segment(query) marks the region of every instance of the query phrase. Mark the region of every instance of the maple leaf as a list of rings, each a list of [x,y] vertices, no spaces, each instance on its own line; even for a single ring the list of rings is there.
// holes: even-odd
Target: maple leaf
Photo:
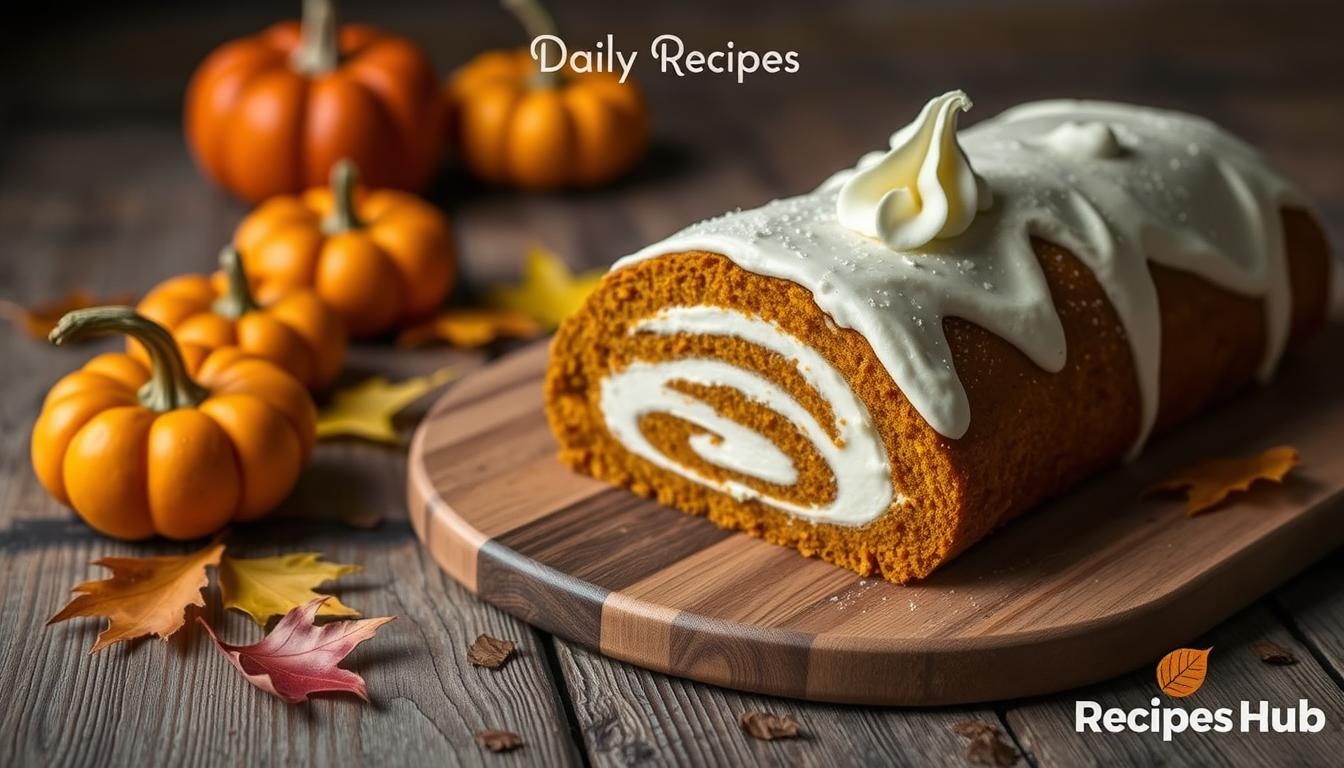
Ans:
[[[342,575],[362,571],[361,565],[320,562],[318,553],[297,553],[281,556],[243,559],[224,557],[219,567],[219,583],[225,607],[240,610],[263,627],[272,616],[284,614],[322,596],[312,590],[316,587]],[[360,614],[337,599],[329,596],[319,609],[319,615],[355,617]]]
[[[317,436],[322,439],[337,436],[352,436],[396,445],[401,441],[391,419],[394,415],[432,390],[456,378],[456,372],[449,368],[443,368],[427,376],[416,377],[393,383],[383,376],[372,377],[356,385],[336,391],[332,396],[330,404],[318,413]]]
[[[45,341],[61,317],[71,311],[102,305],[127,305],[135,303],[135,296],[128,294],[121,294],[101,299],[89,292],[81,289],[75,289],[61,297],[27,306],[8,300],[0,300],[0,318],[7,320],[26,335],[35,340]]]
[[[153,634],[165,640],[184,626],[187,605],[204,606],[202,591],[208,584],[207,566],[218,566],[225,546],[216,541],[203,549],[187,555],[138,558],[128,557],[101,558],[92,563],[112,570],[113,575],[107,579],[79,584],[71,590],[79,594],[46,623],[50,625],[77,617],[106,617],[110,621],[89,652],[94,653],[114,643]]]
[[[368,702],[365,681],[361,676],[337,665],[358,645],[374,637],[378,628],[396,617],[335,621],[317,627],[313,622],[319,610],[330,597],[320,597],[288,612],[261,641],[243,647],[222,642],[202,617],[196,617],[219,650],[252,685],[289,703],[300,703],[313,693],[338,691],[351,692]]]
[[[1187,515],[1192,517],[1216,506],[1234,492],[1245,492],[1258,480],[1280,482],[1299,461],[1299,455],[1296,449],[1285,445],[1269,449],[1253,457],[1213,460],[1190,466],[1174,473],[1150,489],[1147,493],[1182,491],[1187,493]]]
[[[488,292],[487,299],[492,305],[523,312],[548,329],[554,329],[567,317],[577,311],[602,278],[603,271],[593,271],[576,277],[555,254],[541,247],[533,247],[528,252],[524,266],[522,284],[516,287],[500,286]]]
[[[540,324],[529,315],[520,311],[508,309],[449,309],[431,319],[403,330],[397,337],[396,346],[403,348],[414,348],[442,340],[458,348],[474,348],[484,346],[502,338],[531,338],[540,334],[543,330]]]

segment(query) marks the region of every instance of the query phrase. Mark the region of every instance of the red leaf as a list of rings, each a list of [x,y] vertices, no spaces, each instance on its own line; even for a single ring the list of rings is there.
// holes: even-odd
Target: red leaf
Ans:
[[[262,640],[252,645],[236,646],[222,642],[203,619],[197,617],[217,647],[251,684],[290,703],[301,703],[313,692],[346,691],[368,700],[364,679],[355,673],[337,666],[358,644],[373,637],[379,627],[396,617],[333,622],[318,626],[313,623],[318,610],[329,597],[322,597],[290,610]]]

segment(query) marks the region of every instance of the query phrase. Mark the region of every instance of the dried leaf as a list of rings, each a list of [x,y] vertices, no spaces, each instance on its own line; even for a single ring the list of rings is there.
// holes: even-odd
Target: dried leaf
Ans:
[[[262,640],[251,645],[239,646],[222,642],[206,622],[198,617],[218,649],[251,684],[292,704],[304,701],[313,693],[339,691],[352,693],[367,701],[366,686],[362,676],[337,666],[357,645],[374,637],[378,628],[396,617],[337,621],[317,626],[313,622],[327,597],[321,597],[288,612]]]
[[[1297,664],[1298,660],[1291,650],[1272,642],[1266,641],[1257,641],[1252,644],[1252,648],[1264,663],[1275,666],[1287,666]]]
[[[525,313],[546,328],[553,329],[577,310],[603,277],[603,271],[594,271],[576,277],[558,256],[542,247],[533,247],[528,252],[524,266],[522,284],[516,287],[498,286],[488,293],[488,301],[492,305]]]
[[[537,321],[523,312],[507,309],[450,309],[431,319],[403,330],[397,337],[397,346],[404,348],[414,348],[437,342],[445,342],[458,348],[474,348],[484,346],[502,338],[528,339],[541,334],[543,329]]]
[[[1202,463],[1180,470],[1150,489],[1147,493],[1178,491],[1187,492],[1187,516],[1194,516],[1219,504],[1232,493],[1247,491],[1256,480],[1280,481],[1300,460],[1296,449],[1284,445],[1269,449],[1254,457],[1215,460]]]
[[[1160,689],[1169,696],[1180,698],[1193,694],[1203,685],[1207,671],[1208,656],[1212,648],[1202,649],[1181,648],[1168,653],[1158,664],[1156,670],[1156,678]]]
[[[127,557],[102,558],[92,563],[112,570],[113,576],[104,580],[84,582],[71,590],[80,594],[48,621],[48,625],[76,617],[104,616],[110,620],[89,652],[95,653],[113,643],[153,634],[165,640],[184,626],[187,605],[204,606],[202,591],[209,583],[206,567],[219,565],[224,545],[217,542],[189,555],[139,558]]]
[[[953,725],[952,729],[956,734],[966,738],[971,739],[981,736],[987,733],[992,734],[997,733],[997,727],[993,725],[980,721],[961,721]]]
[[[379,527],[384,521],[383,515],[380,511],[369,508],[362,508],[358,509],[350,509],[342,514],[341,521],[348,527],[365,530],[369,530]]]
[[[516,647],[515,643],[511,641],[498,639],[482,633],[468,649],[467,658],[473,665],[494,669],[501,667],[512,655]]]
[[[519,735],[510,731],[486,729],[476,732],[475,737],[478,744],[483,748],[496,753],[512,751],[523,745],[523,741]]]
[[[135,297],[130,294],[120,294],[100,299],[90,292],[80,289],[76,289],[59,298],[26,306],[7,300],[0,300],[0,318],[5,319],[26,335],[35,340],[45,341],[59,319],[70,311],[104,305],[130,305],[135,303]]]
[[[225,557],[219,567],[220,588],[225,607],[242,611],[263,627],[272,616],[285,614],[316,599],[326,597],[313,591],[317,586],[343,575],[362,571],[361,565],[320,562],[318,553],[298,553],[281,556],[244,559]],[[322,603],[319,615],[353,617],[360,615],[333,596]]]
[[[391,444],[399,444],[400,439],[392,421],[393,416],[429,392],[455,379],[457,375],[452,368],[443,368],[427,376],[415,377],[394,383],[381,376],[368,379],[357,385],[336,391],[327,407],[319,412],[317,427],[317,437],[351,436]]]
[[[739,718],[739,724],[744,731],[754,738],[768,741],[776,739],[795,738],[799,737],[799,723],[790,715],[776,715],[768,713],[749,711],[741,714]]]

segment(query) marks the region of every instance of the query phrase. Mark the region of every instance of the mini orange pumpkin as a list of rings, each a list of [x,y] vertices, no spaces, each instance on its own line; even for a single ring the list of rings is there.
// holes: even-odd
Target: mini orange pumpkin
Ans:
[[[433,313],[445,299],[453,283],[455,264],[454,246],[448,221],[438,210],[411,194],[390,190],[356,191],[356,167],[344,159],[332,168],[330,189],[314,188],[300,197],[282,196],[267,201],[241,223],[233,240],[245,257],[249,273],[263,291],[273,287],[311,286],[320,298],[341,316],[352,336],[368,337]]]
[[[409,41],[361,24],[338,25],[333,0],[304,0],[302,23],[281,22],[254,36],[228,42],[211,53],[192,76],[185,103],[185,126],[188,143],[200,167],[210,178],[253,204],[277,194],[295,194],[322,183],[332,163],[346,156],[357,162],[373,185],[412,190],[423,189],[435,172],[442,152],[445,111],[436,75],[427,57]]]
[[[341,319],[310,290],[271,285],[260,303],[255,299],[238,251],[230,245],[220,253],[221,271],[212,276],[192,274],[171,278],[152,289],[136,307],[141,315],[166,327],[179,343],[190,343],[210,349],[236,345],[245,353],[275,362],[311,390],[326,388],[340,372],[346,351],[346,336]],[[128,351],[143,362],[150,362],[143,346],[129,338]]]
[[[269,362],[244,355],[234,347],[209,351],[188,345],[181,350],[166,330],[127,307],[99,307],[67,313],[50,336],[56,345],[88,336],[118,333],[132,336],[149,351],[149,367],[127,354],[105,353],[60,380],[49,392],[33,430],[30,457],[39,480],[53,497],[71,506],[92,527],[111,537],[143,540],[156,534],[180,540],[206,537],[232,521],[254,520],[277,506],[291,490],[315,442],[315,409],[307,392],[297,380]],[[188,360],[194,364],[195,379],[188,372]]]
[[[533,190],[594,186],[615,179],[634,164],[646,145],[647,113],[640,91],[631,79],[622,85],[616,75],[603,72],[541,72],[526,49],[486,51],[453,73],[447,86],[451,126],[459,152],[470,172],[489,183]],[[554,34],[554,22],[535,0],[505,0],[504,5],[520,19],[531,38]]]

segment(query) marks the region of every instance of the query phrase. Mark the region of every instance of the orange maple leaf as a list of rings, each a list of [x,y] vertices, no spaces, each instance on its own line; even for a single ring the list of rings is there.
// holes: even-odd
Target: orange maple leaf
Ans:
[[[100,299],[91,293],[81,289],[76,289],[61,297],[27,306],[8,300],[0,300],[0,318],[7,320],[26,335],[36,340],[45,340],[60,318],[67,313],[74,310],[103,305],[129,305],[135,302],[134,296],[127,294],[118,295]]]
[[[1187,515],[1192,517],[1216,506],[1234,492],[1245,492],[1258,480],[1281,482],[1288,472],[1299,463],[1299,452],[1293,447],[1282,446],[1269,449],[1253,457],[1212,460],[1191,466],[1178,471],[1151,488],[1147,493],[1182,491],[1187,494]]]
[[[74,587],[72,591],[80,594],[48,621],[49,625],[77,617],[106,617],[110,620],[89,652],[94,653],[114,643],[152,634],[165,640],[184,626],[186,606],[205,606],[202,591],[208,584],[207,566],[218,566],[225,546],[218,541],[189,555],[139,558],[128,557],[102,558],[92,563],[110,569],[114,574],[108,579],[86,582]]]
[[[1156,678],[1160,689],[1169,696],[1180,698],[1193,694],[1203,685],[1207,672],[1208,657],[1213,647],[1203,649],[1180,648],[1169,653],[1158,663],[1156,670]]]
[[[442,341],[460,348],[472,348],[484,346],[501,338],[529,338],[539,335],[543,330],[540,324],[522,311],[503,309],[449,309],[435,317],[405,329],[397,336],[397,346],[404,348],[418,347],[435,342]]]

